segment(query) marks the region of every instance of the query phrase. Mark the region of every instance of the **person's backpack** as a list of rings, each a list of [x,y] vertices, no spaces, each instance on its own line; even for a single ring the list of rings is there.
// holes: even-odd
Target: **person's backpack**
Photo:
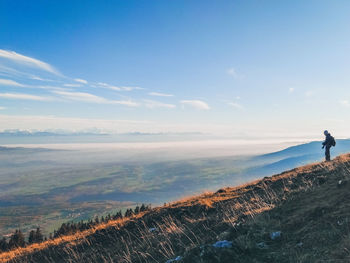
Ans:
[[[331,137],[331,146],[334,146],[332,147],[336,146],[336,142],[334,137],[332,135]]]

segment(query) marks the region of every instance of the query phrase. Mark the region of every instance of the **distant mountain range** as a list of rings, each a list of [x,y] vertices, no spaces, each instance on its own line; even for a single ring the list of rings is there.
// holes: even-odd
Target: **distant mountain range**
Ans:
[[[0,132],[0,136],[5,137],[9,137],[28,136],[73,136],[92,135],[109,135],[105,133],[85,132],[77,132],[59,131],[55,132],[51,131],[34,131],[24,130],[20,130],[14,129],[16,130],[7,130]]]
[[[264,176],[276,173],[279,173],[285,170],[291,169],[294,167],[304,165],[309,163],[316,162],[320,161],[324,159],[324,149],[322,149],[322,141],[314,141],[309,143],[293,146],[280,151],[275,152],[261,155],[249,159],[249,162],[252,166],[245,170],[244,169],[244,173],[251,176],[256,175],[260,176]],[[350,152],[350,139],[338,139],[336,146],[331,148],[331,156],[334,157],[345,153]]]
[[[153,133],[135,132],[121,133],[115,134],[97,131],[85,131],[73,132],[64,130],[52,131],[38,131],[24,130],[13,129],[9,130],[5,130],[0,132],[0,136],[15,136],[13,137],[20,136],[84,136],[88,135],[97,136],[95,135],[101,136],[112,135],[110,136],[117,135],[124,135],[137,136],[158,135],[203,135],[203,133],[197,132],[182,132],[176,133],[178,132],[160,133]]]
[[[321,141],[315,141],[308,143],[294,146],[287,148],[283,150],[259,156],[257,159],[266,158],[270,158],[270,159],[274,158],[279,159],[287,157],[296,156],[298,156],[310,154],[318,154],[323,153]],[[339,139],[335,142],[337,142],[336,146],[331,148],[333,155],[338,155],[342,153],[350,151],[350,139]]]
[[[211,138],[209,135],[195,132],[177,133],[147,133],[139,132],[117,133],[110,133],[102,131],[96,129],[80,131],[75,132],[66,130],[46,130],[42,131],[36,130],[22,130],[14,129],[12,130],[8,130],[0,131],[0,144],[41,144],[80,143],[106,143],[129,142],[139,142],[160,141],[189,140],[194,140]]]

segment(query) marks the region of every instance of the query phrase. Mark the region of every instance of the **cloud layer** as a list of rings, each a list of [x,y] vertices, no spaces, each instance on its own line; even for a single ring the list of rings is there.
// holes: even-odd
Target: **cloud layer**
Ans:
[[[152,96],[165,97],[173,97],[174,95],[173,94],[169,94],[156,92],[149,92],[148,94]]]
[[[7,79],[0,79],[0,85],[5,86],[14,86],[19,87],[23,87],[26,85],[23,85],[13,80]]]
[[[84,92],[76,92],[64,91],[54,90],[53,93],[61,96],[66,99],[76,101],[86,102],[90,103],[107,104],[118,104],[132,107],[136,107],[140,105],[139,104],[135,102],[128,100],[130,101],[122,100],[109,100],[99,96]]]
[[[47,101],[52,100],[52,98],[43,96],[39,96],[35,95],[20,93],[0,93],[0,98],[10,99],[25,100],[43,101]]]
[[[205,102],[200,100],[181,100],[180,102],[182,105],[191,107],[198,110],[208,110],[210,109],[209,105]]]
[[[19,54],[13,51],[9,51],[0,49],[0,58],[4,58],[16,63],[18,63],[27,66],[32,67],[46,71],[56,75],[60,75],[60,73],[53,67],[47,63],[44,62],[37,59]]]

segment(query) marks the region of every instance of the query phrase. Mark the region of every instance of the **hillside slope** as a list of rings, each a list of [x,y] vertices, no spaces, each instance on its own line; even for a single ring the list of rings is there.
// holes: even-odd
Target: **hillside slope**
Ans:
[[[127,219],[112,221],[82,232],[0,254],[0,262],[177,262],[350,262],[350,184],[350,154],[337,157],[333,162],[325,162],[308,165],[238,187],[221,189],[214,193],[208,193],[176,202]],[[219,248],[213,246],[216,241],[229,241],[218,243]]]

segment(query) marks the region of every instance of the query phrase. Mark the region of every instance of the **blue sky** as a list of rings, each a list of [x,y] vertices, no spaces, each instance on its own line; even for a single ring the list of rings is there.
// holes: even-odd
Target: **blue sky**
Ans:
[[[56,129],[77,130],[96,129],[111,132],[200,132],[241,137],[288,137],[315,138],[327,128],[340,137],[348,137],[350,102],[350,16],[350,1],[143,1],[0,1],[0,129],[52,130]]]

